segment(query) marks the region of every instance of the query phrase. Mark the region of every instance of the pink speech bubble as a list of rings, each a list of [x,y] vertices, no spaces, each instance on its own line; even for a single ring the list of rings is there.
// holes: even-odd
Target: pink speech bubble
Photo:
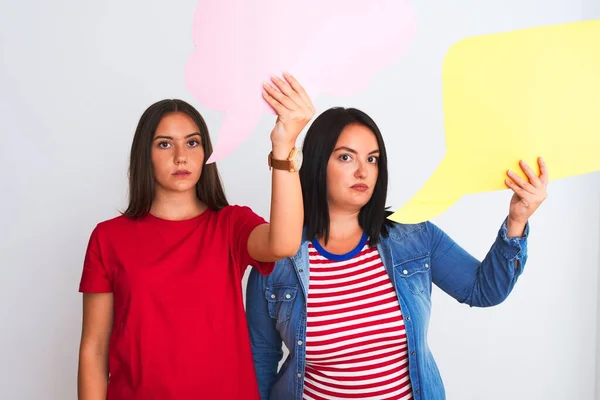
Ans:
[[[193,39],[196,47],[186,66],[185,77],[186,85],[193,95],[203,106],[225,114],[216,145],[208,163],[223,159],[239,146],[255,128],[264,112],[273,112],[261,98],[262,81],[268,81],[271,75],[289,71],[299,80],[313,100],[320,94],[327,94],[341,96],[354,94],[366,88],[375,74],[396,60],[413,38],[416,30],[415,14],[407,0],[304,0],[300,2],[285,0],[201,0],[196,8],[193,25]]]

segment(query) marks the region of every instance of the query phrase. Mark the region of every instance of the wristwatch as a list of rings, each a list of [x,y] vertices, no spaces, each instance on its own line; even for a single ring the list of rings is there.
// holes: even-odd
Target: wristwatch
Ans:
[[[273,158],[273,153],[271,152],[268,157],[269,170],[272,168],[292,172],[298,172],[302,166],[303,158],[302,149],[294,147],[291,151],[287,159],[285,160],[278,160]]]

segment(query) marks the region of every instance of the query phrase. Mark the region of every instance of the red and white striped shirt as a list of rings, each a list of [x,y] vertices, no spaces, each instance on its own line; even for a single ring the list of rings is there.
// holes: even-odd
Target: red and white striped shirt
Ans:
[[[363,238],[357,249],[346,256],[333,257],[321,248],[321,252],[309,242],[310,281],[307,305],[306,361],[303,399],[308,400],[354,399],[403,400],[413,399],[408,367],[408,351],[404,323],[397,296],[376,248],[370,248]]]

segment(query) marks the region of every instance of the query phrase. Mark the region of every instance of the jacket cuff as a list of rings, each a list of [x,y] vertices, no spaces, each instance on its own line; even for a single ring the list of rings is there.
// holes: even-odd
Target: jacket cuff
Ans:
[[[507,260],[512,261],[516,259],[522,259],[527,256],[527,241],[529,233],[529,222],[526,223],[523,235],[520,237],[515,237],[509,238],[507,224],[508,216],[504,221],[498,233],[498,237],[496,243],[499,251]]]

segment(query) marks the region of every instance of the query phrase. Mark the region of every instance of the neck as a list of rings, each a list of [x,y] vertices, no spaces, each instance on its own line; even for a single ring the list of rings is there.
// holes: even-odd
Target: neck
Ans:
[[[195,189],[184,192],[177,192],[167,191],[157,188],[152,206],[150,212],[153,215],[159,218],[170,220],[183,220],[192,218],[197,216],[206,210],[207,206],[196,197]]]
[[[353,239],[361,235],[363,231],[359,224],[358,215],[359,217],[360,210],[349,210],[337,209],[330,206],[330,210],[329,217],[330,221],[329,230],[329,240],[335,240],[333,241]]]

